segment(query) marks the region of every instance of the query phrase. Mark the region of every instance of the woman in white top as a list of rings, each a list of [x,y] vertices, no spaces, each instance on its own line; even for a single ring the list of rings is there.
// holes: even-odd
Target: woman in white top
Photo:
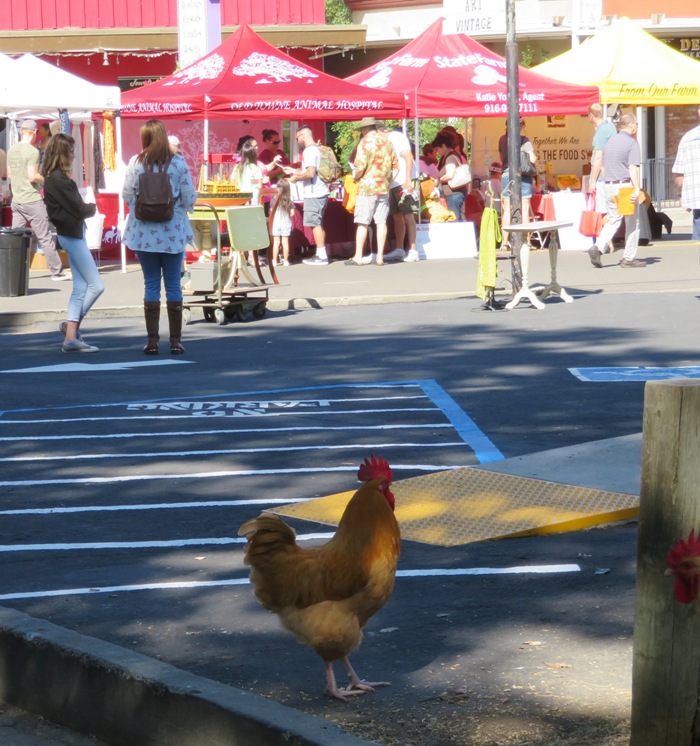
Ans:
[[[253,138],[243,143],[241,150],[241,161],[236,166],[234,170],[234,179],[240,192],[252,192],[251,204],[258,204],[260,191],[262,184],[263,174],[261,169],[257,162],[257,143]]]

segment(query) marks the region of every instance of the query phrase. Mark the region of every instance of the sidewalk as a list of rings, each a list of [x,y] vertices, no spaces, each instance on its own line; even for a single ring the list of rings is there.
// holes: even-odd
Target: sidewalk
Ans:
[[[469,298],[476,298],[478,258],[465,259],[439,259],[418,262],[356,267],[346,266],[341,259],[321,268],[300,264],[276,268],[280,284],[270,290],[268,307],[270,311],[338,306]],[[603,256],[603,269],[593,268],[585,252],[558,252],[557,279],[572,297],[601,292],[700,292],[700,265],[697,242],[691,241],[688,234],[675,234],[639,248],[638,257],[647,260],[647,268],[637,269],[619,268],[622,250]],[[34,270],[30,272],[29,292],[26,296],[0,297],[0,326],[21,326],[64,316],[71,289],[71,282],[53,282],[47,270]],[[124,273],[118,261],[104,261],[101,268],[106,290],[91,312],[92,316],[113,317],[140,317],[142,313],[143,283],[141,270],[137,263],[129,263]],[[549,255],[548,250],[535,250],[530,255],[530,286],[546,285],[550,278]],[[510,297],[510,267],[508,262],[500,261],[496,296],[505,299]],[[193,322],[202,318],[198,309],[193,310]],[[267,279],[270,273],[264,267],[263,274]]]
[[[286,741],[323,746],[360,746],[365,742],[341,732],[332,724],[248,693],[202,678],[94,638],[86,637],[0,606],[0,699],[56,722],[70,723],[74,727],[45,728],[33,718],[0,708],[0,731],[5,743],[43,745],[62,743],[82,746],[91,742],[77,731],[107,733],[122,743],[228,743],[278,744]],[[478,265],[477,259],[428,261],[384,266],[348,267],[341,260],[326,267],[309,267],[301,264],[277,270],[281,285],[270,290],[269,311],[378,303],[474,298]],[[574,298],[593,293],[700,292],[699,246],[685,233],[640,248],[638,256],[648,261],[646,269],[624,269],[617,266],[623,251],[604,256],[604,269],[593,268],[585,252],[559,252],[557,271],[559,281]],[[480,467],[493,471],[630,494],[639,494],[641,434],[509,459]],[[28,296],[0,298],[0,327],[20,327],[63,317],[72,283],[54,283],[46,271],[33,271]],[[141,317],[143,283],[139,265],[130,264],[124,274],[119,264],[104,262],[101,269],[107,289],[92,313],[105,317]],[[545,284],[550,276],[548,251],[532,252],[530,268],[531,285]],[[501,261],[497,297],[508,298],[509,267]],[[547,301],[545,312],[556,313],[556,301]]]

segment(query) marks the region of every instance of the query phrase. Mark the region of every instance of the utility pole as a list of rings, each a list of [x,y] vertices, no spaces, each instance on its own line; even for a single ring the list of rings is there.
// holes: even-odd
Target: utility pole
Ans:
[[[507,121],[508,153],[511,213],[511,224],[522,224],[522,180],[520,170],[520,125],[518,59],[518,47],[516,38],[515,17],[515,0],[506,0],[506,43],[505,48],[507,91]],[[511,233],[511,242],[513,253],[519,257],[523,238],[521,232]]]

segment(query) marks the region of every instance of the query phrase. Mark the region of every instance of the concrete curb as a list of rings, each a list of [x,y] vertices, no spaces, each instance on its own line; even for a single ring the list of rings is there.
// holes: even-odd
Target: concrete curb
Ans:
[[[261,746],[368,746],[367,742],[345,733],[333,724],[260,697],[189,673],[112,644],[73,632],[14,610],[0,607],[0,700],[82,733],[95,736],[108,743],[147,746],[231,746],[242,744]]]
[[[415,303],[475,297],[475,293],[466,291],[455,292],[391,295],[312,297],[272,298],[266,303],[269,311],[278,312],[364,305],[377,305],[391,303]],[[65,309],[48,309],[42,310],[0,313],[0,327],[10,328],[21,327],[53,320],[62,320],[65,316]],[[141,318],[143,314],[143,305],[130,305],[114,307],[94,307],[90,312],[90,318]]]

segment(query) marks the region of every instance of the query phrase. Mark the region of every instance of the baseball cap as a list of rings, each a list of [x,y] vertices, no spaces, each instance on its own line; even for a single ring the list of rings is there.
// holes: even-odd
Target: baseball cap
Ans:
[[[502,164],[499,162],[492,162],[490,166],[490,172],[497,173],[502,173]]]
[[[170,146],[175,147],[179,147],[180,145],[180,141],[178,137],[174,135],[170,135],[169,134],[168,139]]]
[[[37,124],[35,120],[27,119],[22,121],[20,129],[23,131],[37,131]]]

